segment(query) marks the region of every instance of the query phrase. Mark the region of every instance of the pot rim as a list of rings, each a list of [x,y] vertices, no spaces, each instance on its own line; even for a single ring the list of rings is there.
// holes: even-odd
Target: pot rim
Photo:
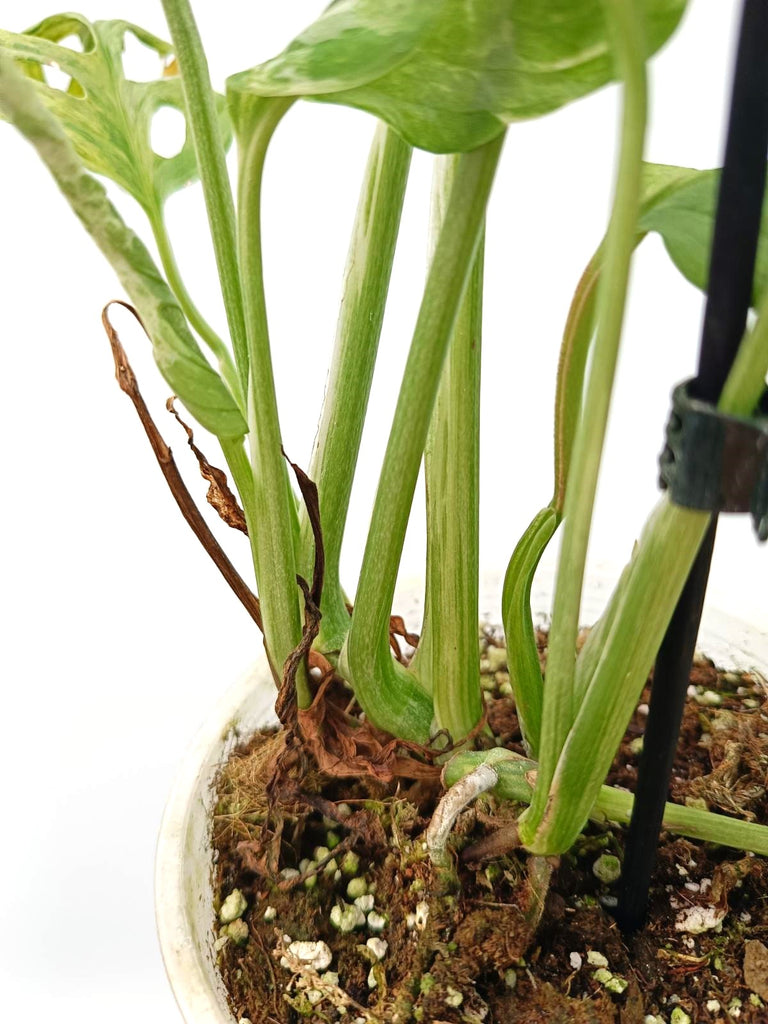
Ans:
[[[202,924],[212,936],[213,913],[212,890],[208,899],[192,885],[187,866],[204,855],[205,865],[200,878],[210,889],[212,872],[209,821],[213,809],[211,788],[219,765],[245,736],[275,720],[273,707],[275,690],[266,656],[262,656],[217,702],[184,755],[177,771],[161,822],[156,849],[154,883],[156,925],[164,967],[182,1017],[190,1024],[228,1024],[235,1019],[227,1008],[226,992],[213,963],[212,942],[202,945],[194,939],[195,925]]]

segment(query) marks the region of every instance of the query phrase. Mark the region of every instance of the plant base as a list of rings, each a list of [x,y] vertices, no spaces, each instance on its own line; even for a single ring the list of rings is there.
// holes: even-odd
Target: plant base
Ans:
[[[590,825],[576,847],[553,867],[514,848],[514,806],[491,808],[481,799],[459,819],[453,839],[455,870],[437,872],[426,855],[422,836],[439,791],[426,782],[385,786],[374,780],[334,780],[321,788],[320,776],[289,779],[271,805],[267,788],[282,741],[266,733],[236,752],[221,773],[215,826],[218,906],[236,887],[248,905],[230,938],[220,929],[217,955],[236,1018],[259,1024],[296,1021],[479,1022],[642,1024],[648,1014],[669,1023],[768,1020],[768,972],[759,966],[768,955],[768,861],[664,835],[654,881],[648,927],[624,941],[609,912],[615,886],[611,879],[624,848],[619,827]],[[727,813],[768,821],[764,755],[760,751],[768,725],[765,683],[755,674],[719,673],[702,658],[694,668],[672,788],[673,800],[701,801]],[[520,738],[513,703],[505,694],[505,672],[485,676],[490,727],[501,742],[514,749]],[[644,719],[643,698],[628,730],[608,781],[632,789]]]

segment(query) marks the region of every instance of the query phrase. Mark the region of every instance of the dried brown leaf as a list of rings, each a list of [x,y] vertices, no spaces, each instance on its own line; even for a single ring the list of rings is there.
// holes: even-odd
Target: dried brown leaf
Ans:
[[[310,595],[315,606],[319,608],[321,601],[324,573],[325,560],[323,539],[320,514],[318,489],[316,485],[299,466],[291,461],[283,449],[283,455],[293,470],[306,507],[309,520],[312,529],[315,548],[315,553],[312,584]]]
[[[175,395],[167,399],[166,408],[175,417],[186,433],[189,446],[196,457],[202,477],[209,483],[206,499],[225,524],[248,535],[245,515],[229,485],[227,477],[223,470],[211,465],[203,453],[195,444],[193,431],[178,413],[175,407]]]
[[[408,663],[404,657],[398,638],[403,638],[411,647],[415,648],[419,642],[419,635],[408,631],[402,617],[397,615],[390,616],[389,639],[389,644],[396,659],[402,664]]]
[[[319,632],[321,614],[319,605],[322,593],[324,570],[324,552],[317,487],[301,468],[290,460],[283,451],[284,456],[293,469],[307,509],[315,544],[315,554],[312,587],[299,575],[295,578],[304,595],[305,619],[301,640],[285,661],[275,709],[279,719],[286,729],[292,732],[297,728],[297,702],[295,680],[299,666],[305,658],[309,657],[312,645]]]
[[[322,682],[310,708],[298,711],[298,721],[304,743],[315,759],[321,772],[336,777],[370,776],[386,784],[396,778],[423,779],[439,782],[441,768],[434,761],[438,755],[445,752],[382,736],[366,722],[362,723],[325,698],[334,677],[328,676]]]
[[[185,519],[233,591],[261,630],[262,624],[259,601],[236,570],[219,544],[196,505],[178,470],[170,448],[160,434],[141,395],[136,378],[117,333],[109,320],[109,310],[112,305],[119,305],[128,310],[145,329],[137,310],[121,300],[114,300],[105,306],[102,312],[102,322],[111,345],[115,366],[116,378],[121,389],[132,401],[162,472],[177,504]]]

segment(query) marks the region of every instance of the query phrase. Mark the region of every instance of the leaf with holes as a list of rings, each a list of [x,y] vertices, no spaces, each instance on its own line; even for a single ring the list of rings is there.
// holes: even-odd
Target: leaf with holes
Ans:
[[[172,45],[127,21],[99,21],[92,23],[76,13],[51,16],[21,35],[0,30],[0,48],[15,59],[19,67],[34,81],[40,99],[53,114],[70,139],[81,161],[88,169],[112,179],[132,195],[148,213],[158,212],[167,196],[197,177],[196,159],[189,133],[177,155],[164,158],[153,151],[150,138],[152,119],[159,108],[168,107],[186,114],[181,80],[175,70]],[[128,32],[158,55],[158,78],[141,83],[127,78],[124,72],[123,53]],[[57,89],[46,83],[45,68],[54,67],[71,77],[67,89]],[[231,137],[223,97],[217,100],[222,131],[227,145]],[[76,36],[82,47],[82,53],[60,42]]]
[[[353,106],[374,113],[397,130],[411,144],[435,152],[468,151],[496,137],[507,123],[547,113],[608,83],[615,77],[602,0],[419,0],[389,0],[337,0],[275,59],[230,78],[226,86],[235,111],[244,94],[277,97],[301,97]],[[641,0],[646,19],[646,52],[654,53],[676,29],[687,0]]]
[[[108,198],[103,184],[85,169],[60,123],[40,101],[38,91],[29,79],[19,73],[17,66],[0,52],[0,111],[35,148],[75,213],[114,269],[140,315],[152,343],[154,358],[165,379],[201,425],[221,438],[241,438],[248,430],[234,400],[219,376],[207,362],[190,331],[178,302],[158,270],[144,244],[126,225]]]

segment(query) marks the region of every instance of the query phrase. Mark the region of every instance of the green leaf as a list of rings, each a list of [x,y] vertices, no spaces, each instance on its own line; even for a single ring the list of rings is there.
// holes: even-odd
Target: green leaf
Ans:
[[[72,143],[80,160],[91,171],[109,177],[133,196],[148,213],[159,210],[167,196],[197,178],[197,164],[189,131],[180,152],[168,158],[157,155],[150,146],[151,119],[160,107],[170,107],[187,116],[180,78],[176,75],[172,45],[127,21],[99,21],[92,23],[76,13],[51,16],[21,35],[0,30],[0,48],[16,59],[21,69],[34,81],[38,97],[57,120]],[[122,59],[126,33],[132,33],[138,40],[158,54],[158,79],[139,83],[125,78]],[[56,66],[72,77],[66,92],[45,84],[43,65]],[[216,98],[223,136],[228,144],[231,137],[224,98]],[[81,40],[83,53],[59,44],[62,39],[75,35]]]
[[[39,101],[38,91],[30,80],[19,73],[14,63],[0,55],[0,111],[35,148],[78,217],[113,267],[141,317],[152,342],[154,357],[165,379],[201,425],[222,438],[235,438],[247,433],[247,427],[232,397],[220,378],[207,362],[190,332],[178,302],[159,272],[144,244],[126,225],[108,199],[103,185],[86,171],[58,122]]]
[[[499,134],[507,123],[545,114],[608,83],[616,76],[601,0],[389,0],[337,0],[275,59],[228,79],[228,93],[302,97],[352,106],[374,113],[400,132],[411,144],[437,153],[471,150]],[[676,29],[687,0],[641,0],[645,15],[646,54],[654,53]]]
[[[658,164],[645,164],[643,196],[638,228],[644,233],[654,231],[659,234],[673,262],[684,276],[699,289],[706,290],[710,252],[720,174],[720,170],[698,170]],[[768,197],[763,207],[760,238],[753,289],[753,305],[757,305],[768,284]]]

